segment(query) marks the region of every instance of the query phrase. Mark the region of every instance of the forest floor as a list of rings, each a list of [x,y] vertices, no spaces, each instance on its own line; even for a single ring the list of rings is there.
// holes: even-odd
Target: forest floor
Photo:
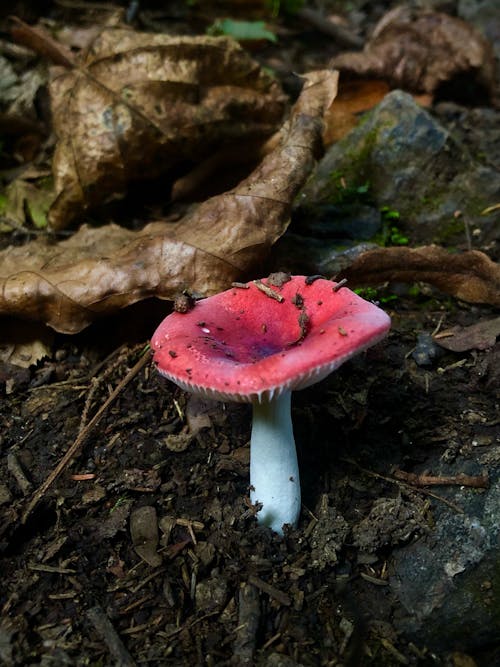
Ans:
[[[431,532],[435,507],[449,500],[447,487],[418,487],[401,480],[394,471],[423,472],[438,460],[452,460],[467,473],[498,433],[499,346],[457,353],[444,350],[432,365],[418,365],[412,355],[418,333],[467,326],[492,317],[493,308],[462,302],[427,286],[414,291],[388,286],[377,290],[376,298],[394,322],[389,336],[365,354],[347,363],[323,382],[293,395],[293,420],[302,479],[303,507],[298,527],[280,536],[257,524],[249,498],[248,468],[251,413],[250,406],[194,399],[157,375],[145,347],[157,323],[171,310],[169,303],[149,300],[100,321],[75,336],[52,334],[50,355],[30,369],[3,363],[0,372],[0,572],[0,663],[8,665],[282,665],[445,665],[452,667],[494,664],[496,647],[479,647],[464,654],[454,644],[439,652],[404,635],[396,622],[402,606],[388,584],[394,550]],[[377,499],[385,499],[389,519],[371,526],[370,549],[364,551],[358,528]],[[77,440],[73,457],[51,484],[45,485],[66,451]],[[482,493],[463,486],[463,494]],[[393,512],[395,501],[406,511]],[[305,37],[294,27],[297,42]]]

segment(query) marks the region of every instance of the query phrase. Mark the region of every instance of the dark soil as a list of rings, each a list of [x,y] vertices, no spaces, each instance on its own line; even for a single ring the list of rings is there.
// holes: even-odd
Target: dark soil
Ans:
[[[86,438],[80,451],[23,524],[21,517],[32,491],[42,484],[90,416],[98,410],[140,356],[141,347],[121,347],[110,359],[96,343],[97,328],[88,335],[56,341],[53,359],[28,372],[4,368],[5,390],[0,419],[4,498],[1,512],[2,614],[9,622],[2,630],[0,653],[6,664],[87,664],[203,665],[250,664],[254,646],[258,664],[295,664],[284,657],[304,665],[365,664],[447,664],[443,655],[431,660],[425,646],[410,646],[390,625],[397,606],[386,585],[391,563],[391,548],[416,538],[431,527],[433,507],[442,500],[397,483],[391,474],[393,469],[420,470],[436,455],[462,460],[464,473],[474,467],[473,440],[493,438],[495,428],[494,384],[498,385],[498,350],[457,355],[447,352],[434,368],[420,369],[410,356],[417,331],[431,331],[444,316],[447,325],[473,322],[487,311],[424,296],[390,302],[394,326],[389,338],[315,387],[295,394],[293,417],[301,467],[304,505],[299,527],[282,538],[256,525],[248,498],[249,408],[240,405],[202,404],[161,379],[148,363],[124,388]],[[143,560],[133,547],[128,521],[146,509],[153,537],[159,521],[159,545]],[[399,500],[414,511],[396,513],[360,538],[359,525],[378,498]],[[195,436],[188,435],[186,420],[192,425],[197,418],[203,426]]]
[[[397,296],[390,286],[376,295],[394,320],[390,337],[316,386],[294,394],[293,418],[302,478],[303,506],[299,527],[280,537],[256,523],[247,488],[251,409],[245,405],[209,403],[196,400],[159,377],[148,358],[137,375],[128,380],[94,426],[88,430],[72,460],[27,515],[31,496],[46,480],[83,429],[138,362],[157,323],[170,309],[169,304],[142,304],[75,337],[54,336],[51,356],[30,369],[0,365],[0,665],[234,665],[304,666],[329,665],[494,665],[495,646],[459,654],[453,645],[439,653],[400,634],[394,621],[401,610],[388,585],[392,550],[414,541],[432,529],[434,509],[447,500],[446,486],[429,492],[397,481],[394,470],[422,473],[436,460],[459,462],[463,473],[478,474],[478,449],[494,441],[498,428],[499,349],[442,354],[428,366],[418,366],[412,356],[418,333],[473,323],[492,316],[491,309],[457,302],[427,288]],[[380,498],[383,502],[377,523],[364,521]],[[301,45],[300,62],[307,64],[307,40],[319,45],[309,34]],[[389,3],[378,3],[367,25],[381,15]],[[311,48],[310,62],[318,62],[318,53]],[[479,492],[463,487],[463,494]]]

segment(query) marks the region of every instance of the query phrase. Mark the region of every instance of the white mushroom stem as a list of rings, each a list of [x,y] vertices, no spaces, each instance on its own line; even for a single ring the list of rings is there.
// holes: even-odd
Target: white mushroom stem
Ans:
[[[259,403],[253,402],[253,420],[251,436],[250,467],[251,502],[263,505],[258,515],[259,522],[282,534],[284,524],[297,525],[301,504],[299,471],[291,417],[291,391],[285,391],[277,398]]]

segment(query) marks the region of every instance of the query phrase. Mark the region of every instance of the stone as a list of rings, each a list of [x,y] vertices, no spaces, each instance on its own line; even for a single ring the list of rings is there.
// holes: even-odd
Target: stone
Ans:
[[[500,539],[500,480],[491,468],[493,482],[490,488],[482,491],[457,487],[452,491],[441,490],[439,493],[463,509],[463,514],[443,504],[437,504],[434,512],[435,526],[422,538],[394,552],[390,580],[390,588],[395,594],[405,611],[397,613],[394,621],[395,627],[409,638],[438,651],[447,649],[451,646],[458,650],[470,651],[486,645],[494,645],[500,641],[499,585]]]
[[[368,185],[371,202],[380,209],[385,206],[399,212],[398,227],[408,235],[411,243],[432,242],[451,246],[466,241],[467,234],[466,225],[474,228],[474,238],[483,244],[500,236],[500,216],[497,210],[486,216],[480,214],[483,210],[500,200],[500,174],[487,163],[473,157],[467,148],[428,112],[419,106],[409,94],[397,90],[390,93],[364,117],[356,128],[329,149],[297,201],[301,210],[314,216],[318,210],[339,200],[339,183],[350,192]]]

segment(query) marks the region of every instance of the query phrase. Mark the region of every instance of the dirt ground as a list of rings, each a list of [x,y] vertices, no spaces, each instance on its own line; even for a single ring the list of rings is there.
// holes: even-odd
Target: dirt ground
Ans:
[[[392,547],[409,542],[431,526],[433,504],[440,501],[398,483],[392,476],[393,468],[411,470],[444,453],[467,462],[474,460],[473,439],[492,437],[496,429],[494,385],[498,386],[498,351],[444,355],[433,370],[420,369],[408,355],[415,345],[415,330],[432,330],[445,315],[447,325],[468,323],[487,311],[431,296],[417,299],[399,298],[388,307],[394,324],[389,338],[318,385],[295,394],[293,415],[301,469],[304,505],[298,529],[282,538],[256,525],[248,499],[248,449],[250,418],[248,406],[199,403],[160,378],[148,362],[125,386],[84,441],[78,454],[23,524],[21,520],[27,497],[45,480],[91,415],[95,414],[141,356],[142,346],[123,345],[108,356],[97,340],[118,325],[110,321],[79,337],[55,340],[53,357],[33,371],[9,372],[10,390],[1,402],[2,480],[9,480],[10,501],[2,506],[2,616],[9,619],[2,629],[0,648],[4,664],[145,664],[198,665],[251,664],[254,647],[259,664],[307,665],[366,664],[457,664],[400,638],[390,623],[397,604],[386,587]],[[407,500],[415,511],[377,526],[378,545],[369,559],[359,557],[360,549],[352,544],[352,530],[378,497]],[[149,548],[142,559],[132,544],[130,526],[134,519]]]
[[[299,526],[281,537],[257,525],[249,499],[248,472],[251,414],[249,406],[197,400],[158,376],[145,347],[153,330],[172,305],[145,301],[72,337],[51,334],[51,355],[29,370],[3,363],[0,367],[0,663],[7,665],[208,665],[330,666],[397,665],[490,666],[500,658],[497,646],[482,647],[464,654],[451,645],[439,652],[402,635],[394,621],[401,610],[388,585],[393,550],[432,530],[434,507],[447,499],[446,487],[430,492],[397,480],[394,471],[421,472],[438,459],[463,463],[464,472],[474,468],[478,450],[471,442],[493,442],[498,430],[499,347],[455,353],[443,349],[431,365],[419,367],[412,355],[419,334],[491,318],[492,308],[462,303],[424,285],[413,291],[390,285],[376,292],[378,303],[390,314],[394,324],[386,340],[347,364],[321,383],[293,395],[293,419],[302,479],[303,506]],[[375,525],[362,524],[377,498],[392,505]],[[76,442],[73,457],[52,484],[43,487],[70,446]],[[42,486],[36,506],[28,503]]]

